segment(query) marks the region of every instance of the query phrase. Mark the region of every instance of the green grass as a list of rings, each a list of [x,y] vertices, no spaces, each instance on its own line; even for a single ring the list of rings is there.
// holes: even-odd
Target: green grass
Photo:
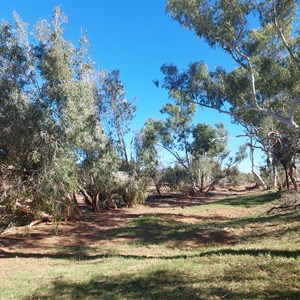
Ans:
[[[44,253],[22,253],[22,248],[16,253],[17,257],[0,250],[0,299],[110,299],[266,299],[300,299],[300,224],[298,211],[268,215],[261,214],[279,197],[277,193],[251,197],[223,200],[213,204],[194,206],[184,210],[184,216],[193,216],[194,223],[182,223],[180,214],[176,220],[174,212],[145,215],[133,220],[121,227],[108,230],[97,237],[97,241],[103,242],[100,247],[97,243],[82,244],[78,247],[52,249]],[[239,213],[237,217],[218,218],[223,214],[228,215],[228,210]],[[245,199],[249,199],[249,205],[245,204]]]
[[[231,198],[226,199],[219,201],[219,204],[221,204],[233,206],[240,206],[249,207],[257,205],[265,204],[281,198],[281,194],[278,192],[267,192],[269,193],[264,193],[260,195]]]

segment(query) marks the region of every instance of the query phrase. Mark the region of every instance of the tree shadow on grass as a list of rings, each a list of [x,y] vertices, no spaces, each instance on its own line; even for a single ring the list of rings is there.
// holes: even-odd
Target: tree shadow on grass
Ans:
[[[74,299],[78,300],[87,299],[100,299],[104,300],[123,299],[137,299],[141,300],[148,299],[163,299],[167,300],[180,299],[236,299],[264,299],[268,298],[277,299],[299,299],[300,293],[297,291],[291,291],[286,286],[274,291],[274,287],[270,286],[265,290],[247,290],[243,291],[230,289],[229,284],[232,280],[229,274],[223,274],[216,277],[212,274],[207,277],[183,273],[177,270],[172,271],[168,270],[156,270],[151,272],[147,272],[130,276],[130,274],[123,274],[115,276],[99,276],[85,282],[75,283],[69,282],[58,278],[46,287],[42,287],[35,291],[33,295],[24,298],[23,300],[68,299]],[[250,279],[251,281],[251,276],[242,277],[235,279],[242,281]]]
[[[116,238],[132,238],[132,243],[151,244],[164,244],[170,242],[174,242],[179,246],[183,243],[192,241],[201,244],[208,244],[227,243],[231,244],[231,235],[223,229],[227,223],[222,220],[222,222],[213,221],[203,222],[200,221],[194,224],[188,224],[175,222],[171,219],[164,219],[158,214],[156,215],[149,215],[141,217],[130,222],[123,227],[110,229],[106,234],[107,237],[112,239]]]
[[[224,199],[220,201],[216,202],[219,204],[234,206],[243,206],[248,208],[252,206],[264,204],[281,198],[281,193],[277,192],[272,192],[274,193],[270,193],[264,194],[251,196],[232,198]]]
[[[183,194],[177,194],[171,193],[173,194],[164,195],[160,197],[154,196],[150,196],[146,199],[145,203],[148,207],[157,208],[167,208],[165,207],[174,208],[179,208],[179,207],[183,208],[196,206],[204,204],[205,198],[206,197],[196,197],[192,198],[187,196]]]
[[[240,249],[226,248],[224,249],[214,250],[200,253],[198,256],[201,257],[217,255],[238,255],[242,256],[243,255],[258,256],[265,255],[274,257],[291,258],[296,258],[294,259],[300,258],[300,250],[282,250],[266,249],[268,248],[262,249],[253,248],[247,249]]]
[[[173,221],[160,218],[160,216],[145,216],[134,220],[128,223],[123,227],[111,229],[106,232],[106,238],[111,239],[117,238],[128,239],[128,243],[140,243],[145,245],[164,244],[179,247],[184,247],[186,243],[192,243],[196,246],[202,246],[207,245],[212,246],[223,245],[233,245],[245,241],[259,241],[269,237],[280,236],[289,233],[294,233],[300,230],[300,223],[295,222],[299,220],[299,212],[292,212],[278,215],[258,216],[245,218],[216,221],[199,222],[192,224],[177,223]],[[282,226],[282,224],[292,224],[289,226]]]
[[[145,216],[134,220],[119,228],[114,228],[103,231],[96,232],[92,240],[122,240],[129,244],[146,245],[164,245],[167,247],[182,249],[193,247],[224,247],[233,246],[241,242],[249,242],[262,243],[262,247],[267,246],[266,242],[270,238],[277,238],[288,234],[297,235],[300,229],[299,216],[299,212],[293,212],[277,215],[244,218],[239,219],[208,222],[191,224],[176,223],[171,220],[167,220],[163,219],[158,216]],[[22,253],[22,249],[18,252],[6,251],[10,248],[1,247],[0,252],[0,258],[11,258],[16,256],[26,258],[33,257],[38,258],[42,258],[46,257],[51,258],[83,260],[89,260],[108,257],[110,254],[93,255],[96,249],[90,247],[88,243],[78,237],[78,243],[74,246],[61,247],[51,253],[43,251],[39,253]],[[273,250],[272,255],[278,256],[287,254],[287,257],[298,257],[300,253],[275,253]],[[244,254],[254,255],[254,251],[250,252]],[[264,254],[259,249],[258,253]]]
[[[99,259],[121,258],[128,259],[144,260],[159,259],[166,260],[189,259],[200,257],[220,256],[225,255],[244,256],[242,255],[257,256],[261,256],[265,255],[274,257],[291,258],[300,259],[300,250],[283,250],[264,248],[252,248],[242,249],[228,248],[224,248],[213,250],[206,251],[195,254],[188,254],[168,256],[148,255],[143,255],[113,254],[108,253],[96,254],[91,254],[86,251],[81,249],[81,252],[74,252],[74,249],[70,249],[66,248],[63,252],[49,253],[32,253],[12,252],[8,252],[0,249],[0,258],[31,258],[42,259],[46,258],[57,259],[68,259],[82,261],[91,261]]]
[[[127,274],[122,274],[117,276],[103,277],[96,278],[86,282],[80,283],[73,283],[57,280],[52,283],[52,287],[43,292],[38,290],[31,296],[23,300],[27,300],[48,299],[74,299],[78,300],[85,299],[104,299],[102,300],[122,299],[202,299],[201,294],[201,289],[197,289],[192,286],[195,281],[192,281],[187,275],[177,272],[173,272],[165,270],[160,270],[149,273],[145,273],[138,275],[130,276]],[[220,295],[223,291],[219,291]],[[213,293],[218,293],[217,291]]]

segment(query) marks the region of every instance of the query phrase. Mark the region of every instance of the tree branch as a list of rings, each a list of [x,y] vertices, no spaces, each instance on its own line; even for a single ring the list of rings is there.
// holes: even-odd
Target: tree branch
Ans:
[[[295,110],[297,106],[299,100],[298,98],[294,98],[294,100],[293,100],[290,108],[288,117],[291,123],[294,123],[294,116]]]
[[[300,62],[298,58],[297,58],[292,50],[292,49],[289,45],[281,29],[276,16],[276,10],[274,7],[274,24],[277,31],[284,45],[284,46],[287,50],[294,61],[295,62],[298,64],[298,68],[300,66]]]
[[[189,169],[188,168],[181,157],[180,157],[178,153],[173,151],[169,148],[163,145],[164,144],[159,144],[159,146],[160,146],[167,151],[176,158],[176,159],[185,169]]]
[[[266,116],[269,116],[286,125],[290,128],[295,131],[300,132],[300,126],[294,120],[289,117],[285,117],[268,110],[257,105],[256,107],[246,107],[237,109],[230,111],[218,108],[212,105],[208,105],[202,102],[196,101],[191,100],[190,102],[207,108],[214,109],[221,113],[233,116],[237,116],[239,114],[246,112],[252,111],[256,111]],[[291,108],[290,113],[292,116],[298,103],[298,100],[294,100],[294,101]],[[293,105],[295,108],[292,109]]]

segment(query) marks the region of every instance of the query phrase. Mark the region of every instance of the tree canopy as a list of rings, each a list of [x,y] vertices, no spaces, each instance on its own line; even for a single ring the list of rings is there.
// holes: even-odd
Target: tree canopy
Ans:
[[[300,37],[296,21],[296,16],[298,9],[297,1],[283,0],[285,1],[269,0],[259,1],[243,0],[239,1],[233,0],[204,1],[199,0],[169,0],[166,7],[168,15],[185,27],[195,32],[198,37],[205,40],[211,48],[221,48],[234,60],[237,66],[234,70],[226,70],[221,66],[210,72],[204,62],[191,63],[189,67],[181,73],[174,65],[164,65],[161,70],[165,74],[164,87],[171,91],[180,92],[185,100],[216,109],[221,112],[228,113],[237,118],[242,118],[253,111],[260,115],[269,116],[284,124],[293,131],[299,133],[299,82],[300,62],[299,53]]]
[[[81,192],[90,208],[95,211],[99,210],[100,202],[116,207],[115,200],[125,205],[144,200],[148,180],[157,177],[160,162],[159,157],[160,149],[164,149],[176,160],[165,174],[165,178],[175,175],[195,191],[209,190],[218,182],[228,176],[237,174],[237,164],[244,158],[245,146],[235,155],[230,155],[226,148],[227,131],[221,123],[210,125],[193,121],[197,105],[212,108],[232,116],[233,121],[243,125],[251,141],[248,145],[253,156],[254,140],[260,143],[267,156],[267,161],[274,175],[279,164],[283,166],[287,181],[289,176],[297,190],[294,174],[296,160],[299,156],[300,114],[299,100],[300,84],[299,31],[295,24],[298,10],[297,1],[286,0],[282,1],[220,0],[215,1],[187,0],[168,0],[167,13],[179,23],[193,31],[213,48],[221,48],[234,60],[236,67],[229,71],[220,65],[212,70],[202,61],[190,63],[186,70],[181,71],[174,65],[162,65],[161,70],[164,75],[162,86],[168,90],[173,102],[163,105],[161,111],[163,119],[150,118],[135,137],[135,155],[128,153],[128,142],[126,138],[136,111],[135,99],[127,99],[119,70],[109,71],[97,68],[90,54],[90,44],[83,30],[77,45],[65,39],[63,27],[68,19],[60,7],[56,7],[51,18],[38,20],[31,35],[27,26],[15,12],[13,24],[6,21],[0,21],[0,200],[13,212],[20,206],[27,215],[35,216],[38,210],[68,219],[77,208],[76,193]]]
[[[42,209],[58,214],[68,214],[74,205],[72,198],[77,190],[82,192],[95,211],[100,197],[110,198],[118,180],[117,172],[123,159],[128,163],[124,139],[124,135],[128,132],[128,124],[132,120],[135,107],[132,102],[126,100],[123,86],[119,78],[119,71],[96,70],[95,65],[89,54],[89,43],[83,31],[77,46],[64,38],[63,24],[67,23],[67,17],[57,6],[50,21],[43,19],[37,22],[33,36],[28,35],[26,25],[15,12],[13,25],[4,20],[0,24],[0,152],[2,201],[13,209],[15,201],[29,199],[31,208]],[[106,124],[109,124],[110,131],[107,130]]]
[[[262,145],[261,149],[265,152],[269,162],[273,162],[271,168],[275,177],[277,164],[281,163],[297,189],[294,173],[296,157],[300,152],[300,107],[299,103],[300,71],[300,34],[297,22],[298,1],[283,0],[285,1],[269,0],[256,1],[246,0],[223,0],[213,1],[191,0],[169,0],[166,6],[167,14],[182,25],[195,33],[197,37],[204,40],[212,49],[221,48],[235,63],[236,67],[231,70],[226,69],[222,66],[218,66],[214,70],[210,70],[204,61],[192,62],[185,70],[181,71],[174,65],[162,65],[161,70],[164,75],[162,86],[168,90],[171,96],[175,94],[180,95],[181,100],[186,103],[193,103],[231,115],[234,121],[244,126],[251,141],[251,154],[254,149],[252,143],[254,137]],[[284,151],[283,143],[293,150],[291,155],[283,155]],[[271,137],[270,142],[265,141]],[[274,144],[274,135],[276,139]]]

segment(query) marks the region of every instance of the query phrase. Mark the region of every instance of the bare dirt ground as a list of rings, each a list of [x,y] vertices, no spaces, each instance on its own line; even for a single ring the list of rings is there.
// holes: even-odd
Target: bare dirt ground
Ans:
[[[71,247],[82,247],[88,245],[98,246],[105,245],[119,241],[120,237],[107,236],[107,232],[124,226],[129,222],[143,216],[152,216],[159,215],[160,218],[177,223],[181,223],[192,224],[214,218],[223,219],[229,219],[239,217],[240,211],[234,210],[227,210],[220,215],[214,215],[208,210],[204,210],[195,215],[191,209],[188,209],[198,205],[205,204],[228,198],[250,195],[261,192],[258,190],[218,190],[209,195],[198,197],[191,197],[173,194],[168,194],[161,198],[154,196],[150,196],[144,205],[136,205],[132,208],[124,208],[112,210],[107,210],[100,213],[95,213],[83,209],[79,221],[65,221],[58,224],[50,223],[41,223],[35,226],[29,228],[25,226],[21,227],[10,227],[0,234],[0,258],[4,258],[15,257],[18,253],[25,257],[30,257],[31,252],[41,256],[46,253],[49,257],[49,249]],[[126,239],[135,239],[135,235],[131,236],[126,236]]]

